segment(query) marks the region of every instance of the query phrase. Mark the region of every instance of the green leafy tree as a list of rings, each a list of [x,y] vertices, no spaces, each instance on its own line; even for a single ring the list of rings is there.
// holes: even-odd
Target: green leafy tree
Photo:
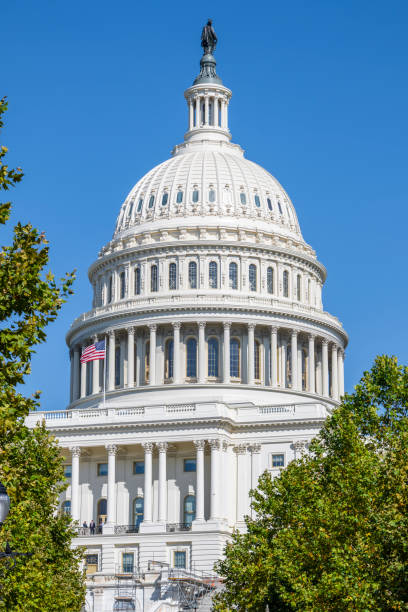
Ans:
[[[317,438],[312,441],[308,453],[292,463],[274,479],[267,471],[261,476],[258,487],[252,493],[252,506],[256,513],[256,519],[246,519],[247,533],[235,533],[217,570],[225,577],[225,591],[217,597],[215,610],[265,611],[267,604],[270,611],[396,611],[408,610],[408,367],[399,365],[395,357],[378,356],[370,372],[365,372],[353,394],[346,394],[340,407],[329,417]]]
[[[0,548],[4,548],[7,540],[14,551],[33,553],[31,557],[19,558],[14,568],[0,560],[0,609],[25,612],[38,611],[80,611],[84,600],[84,584],[83,573],[80,569],[81,551],[70,549],[73,533],[69,517],[57,514],[58,497],[65,486],[59,446],[42,425],[30,430],[24,424],[24,420],[30,410],[35,410],[39,404],[39,391],[31,397],[25,397],[23,391],[25,379],[30,372],[31,359],[36,346],[45,340],[45,329],[48,323],[54,320],[71,289],[74,274],[67,274],[58,285],[51,273],[46,271],[49,258],[49,247],[44,235],[30,225],[18,223],[14,228],[12,245],[0,247],[0,479],[6,487],[11,500],[10,513],[0,533]],[[0,148],[0,191],[6,191],[23,179],[21,169],[9,169],[5,162],[7,147]],[[4,225],[10,218],[11,202],[0,203],[0,224]],[[3,98],[0,102],[0,129],[7,104]]]

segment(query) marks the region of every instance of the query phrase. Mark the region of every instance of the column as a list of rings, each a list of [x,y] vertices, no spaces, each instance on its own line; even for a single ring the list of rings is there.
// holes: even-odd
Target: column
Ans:
[[[308,391],[311,393],[315,393],[315,336],[312,334],[309,335],[308,354]]]
[[[258,486],[258,480],[261,474],[261,443],[252,443],[250,447],[251,455],[251,488],[253,489]]]
[[[331,353],[332,360],[332,375],[331,380],[332,392],[331,394],[333,399],[338,400],[338,371],[337,354],[338,348],[336,344],[332,344],[332,355]]]
[[[128,347],[128,353],[127,376],[127,387],[129,388],[134,387],[134,340],[135,328],[132,326],[127,329],[128,334],[128,338],[127,340],[128,344],[127,349]]]
[[[206,360],[205,357],[205,328],[206,322],[199,322],[198,353],[198,383],[204,383],[206,378],[205,371]]]
[[[109,330],[108,333],[109,342],[108,351],[108,357],[109,357],[108,361],[109,365],[108,380],[108,391],[114,390],[115,386],[115,334],[114,330]]]
[[[227,385],[230,381],[230,333],[231,323],[225,321],[223,328],[224,328],[223,349],[223,383]]]
[[[147,442],[142,445],[145,451],[145,457],[144,490],[144,523],[152,523],[152,461],[153,443]]]
[[[213,439],[209,441],[211,449],[211,482],[210,505],[210,520],[217,520],[219,517],[219,494],[220,472],[220,464],[219,460],[221,443],[219,439]]]
[[[248,494],[251,487],[250,476],[250,468],[247,463],[248,456],[247,451],[247,445],[244,443],[234,446],[234,451],[237,457],[237,489],[236,512],[236,519],[238,523],[244,523],[244,515],[248,514],[249,506],[249,498]]]
[[[328,374],[328,340],[323,338],[322,343],[322,390],[323,396],[329,397]]]
[[[195,127],[198,128],[200,127],[200,96],[197,96],[195,100],[196,118]]]
[[[249,385],[254,385],[254,336],[255,324],[249,322],[248,327],[248,355],[247,360],[248,366],[247,381]]]
[[[157,324],[149,324],[150,336],[150,343],[149,366],[149,386],[155,385],[155,373],[156,367],[155,369],[156,363],[155,364],[156,356],[156,340]]]
[[[126,340],[125,336],[121,333],[120,340],[120,357],[119,361],[120,365],[120,386],[122,389],[125,385],[125,366]]]
[[[191,130],[193,129],[194,121],[194,114],[193,103],[190,97],[189,102],[189,130]]]
[[[158,517],[160,523],[167,523],[167,482],[166,469],[167,455],[166,455],[168,446],[167,442],[158,442],[157,445],[159,453],[159,471],[158,494]]]
[[[136,341],[136,387],[140,386],[141,382],[142,372],[144,372],[143,363],[143,342],[142,333],[143,332],[139,331]],[[143,385],[143,380],[142,383]]]
[[[338,378],[339,396],[340,398],[344,396],[344,350],[340,348],[339,350],[338,357]]]
[[[79,347],[75,345],[73,355],[74,362],[73,369],[73,401],[79,399],[80,393],[80,380],[79,382],[80,374],[80,356]]]
[[[86,385],[87,363],[82,361],[81,366],[81,398],[84,398],[86,395]],[[85,343],[83,346],[82,344],[82,353],[86,347]]]
[[[216,95],[214,98],[214,125],[215,127],[219,127],[219,99]]]
[[[207,94],[204,99],[205,105],[205,110],[204,121],[205,125],[209,125],[209,99]]]
[[[176,321],[173,325],[173,374],[174,374],[173,378],[174,384],[181,384],[180,359],[180,333],[181,323]]]
[[[277,350],[277,341],[278,327],[272,327],[271,330],[271,383],[272,387],[277,387],[277,371],[278,373],[277,362],[278,357]]]
[[[78,523],[80,519],[79,502],[79,462],[81,451],[81,447],[71,447],[72,461],[72,465],[71,488],[71,516],[73,521],[78,521]]]
[[[99,393],[100,389],[99,380],[99,371],[101,360],[94,360],[92,363],[92,394],[96,394]],[[98,340],[98,336],[95,335],[93,338],[93,342],[96,343]]]
[[[108,484],[107,507],[107,511],[106,524],[111,528],[115,525],[116,521],[116,493],[115,489],[116,485],[116,454],[119,448],[114,444],[109,444],[105,447],[108,452]]]
[[[298,387],[298,357],[297,338],[298,334],[297,330],[292,330],[291,339],[291,369],[292,389],[297,391]]]
[[[204,460],[205,440],[195,440],[194,443],[196,447],[196,518],[195,520],[199,522],[204,522]]]

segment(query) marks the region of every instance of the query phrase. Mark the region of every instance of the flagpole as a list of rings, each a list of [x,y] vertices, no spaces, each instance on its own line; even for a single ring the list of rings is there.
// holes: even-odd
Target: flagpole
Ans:
[[[105,407],[106,391],[106,372],[107,352],[107,338],[105,335],[105,348],[104,367],[103,386],[103,407]]]

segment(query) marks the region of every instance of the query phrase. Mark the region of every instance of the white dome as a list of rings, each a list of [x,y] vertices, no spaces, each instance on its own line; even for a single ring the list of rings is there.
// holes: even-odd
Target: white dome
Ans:
[[[235,221],[249,218],[267,223],[269,232],[291,235],[298,240],[302,240],[300,229],[294,207],[283,187],[273,176],[259,165],[244,158],[240,147],[229,143],[206,141],[177,147],[174,156],[151,170],[133,188],[122,206],[116,225],[115,239],[142,229],[138,226],[160,220],[178,219],[178,224],[181,217],[217,217],[232,217]]]

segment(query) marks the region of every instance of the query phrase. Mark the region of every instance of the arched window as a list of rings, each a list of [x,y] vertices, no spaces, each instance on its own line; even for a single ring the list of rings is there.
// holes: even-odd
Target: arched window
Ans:
[[[285,297],[289,297],[289,275],[288,271],[285,270],[283,273],[283,296]]]
[[[213,203],[214,202],[215,202],[216,197],[216,193],[214,189],[210,189],[209,192],[209,202]]]
[[[165,379],[169,379],[173,378],[174,351],[174,343],[172,339],[168,339],[166,343],[165,348],[165,371],[164,375]]]
[[[187,341],[187,349],[186,370],[186,374],[187,378],[196,378],[197,374],[197,341],[193,338],[189,338]]]
[[[199,191],[196,189],[194,189],[192,195],[192,201],[195,203],[197,203],[199,199]]]
[[[301,276],[299,275],[297,275],[296,284],[296,296],[298,301],[302,300],[301,299]]]
[[[189,286],[192,290],[197,288],[197,266],[196,262],[190,260],[189,265],[188,271],[189,279]]]
[[[142,497],[138,497],[134,499],[133,506],[133,523],[136,529],[139,530],[139,526],[142,521],[143,521],[144,517],[144,500]]]
[[[254,379],[256,380],[260,380],[260,343],[256,340],[255,339],[254,346]]]
[[[241,192],[240,195],[240,200],[242,205],[246,205],[246,194],[243,192]]]
[[[260,200],[259,195],[256,194],[254,197],[255,205],[258,207],[260,207]]]
[[[153,195],[151,195],[149,200],[149,204],[148,206],[150,210],[153,207],[155,199],[155,196]]]
[[[113,299],[113,278],[111,275],[108,282],[108,303],[111,303]]]
[[[196,504],[194,495],[189,495],[184,498],[184,524],[187,526],[191,526],[192,522],[195,518],[196,512]]]
[[[217,338],[210,338],[208,342],[208,377],[219,377],[219,344]]]
[[[138,203],[137,212],[138,213],[140,213],[142,211],[143,203],[143,198],[140,198]]]
[[[257,274],[256,267],[254,264],[250,264],[249,269],[249,287],[250,291],[256,291],[257,289],[257,277],[256,279]]]
[[[179,190],[177,193],[176,200],[177,203],[182,203],[183,199],[183,191]]]
[[[274,290],[273,286],[274,284],[274,274],[273,269],[272,267],[268,267],[267,272],[267,291],[269,294],[273,294]]]
[[[169,268],[169,290],[175,290],[177,287],[177,272],[176,263],[170,263]]]
[[[120,299],[124,299],[126,294],[126,284],[125,273],[123,270],[120,274]]]
[[[229,265],[229,285],[231,289],[236,290],[238,289],[238,266],[236,262],[231,262]]]
[[[62,507],[62,514],[70,516],[71,514],[71,501],[69,500],[67,500],[63,502]]]
[[[158,290],[158,267],[156,264],[151,266],[151,292],[157,292]]]
[[[230,340],[230,376],[233,378],[240,378],[240,344],[238,340],[234,338]]]
[[[217,263],[213,261],[209,263],[209,287],[214,289],[217,288]]]
[[[135,268],[135,275],[134,279],[135,283],[135,295],[140,295],[141,291],[141,274],[140,267],[136,267],[138,268]]]
[[[166,206],[168,202],[168,192],[164,192],[162,198],[162,206]]]
[[[98,501],[97,508],[97,523],[98,529],[102,530],[101,529],[102,525],[106,522],[107,516],[107,501],[104,497]]]
[[[149,375],[150,355],[150,341],[147,341],[145,345],[145,353],[144,357],[145,369],[145,374],[144,378],[146,385],[149,381]]]
[[[272,203],[271,198],[268,197],[267,200],[267,204],[270,211],[274,210],[273,209],[273,207]]]

